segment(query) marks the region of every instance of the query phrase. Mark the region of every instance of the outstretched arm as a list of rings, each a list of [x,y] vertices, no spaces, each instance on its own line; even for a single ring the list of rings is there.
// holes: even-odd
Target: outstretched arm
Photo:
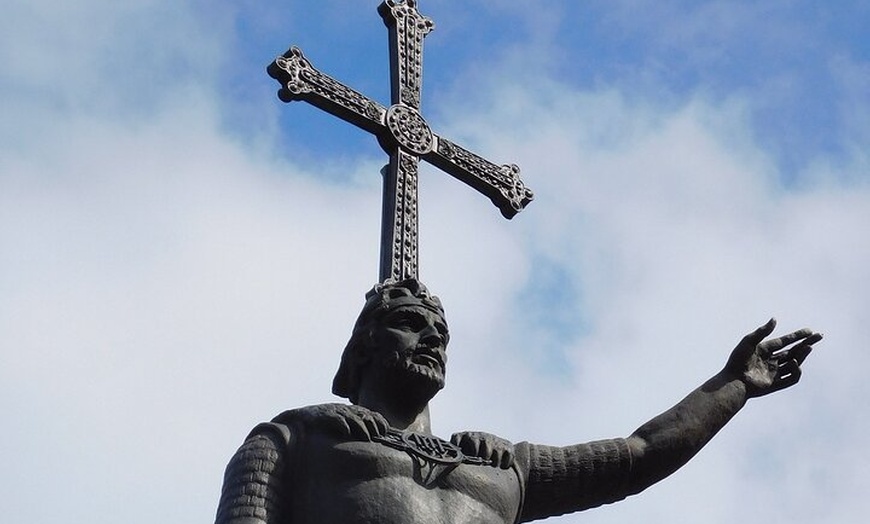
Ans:
[[[800,365],[823,336],[810,330],[800,330],[782,337],[766,340],[777,324],[772,320],[743,338],[732,352],[724,369],[707,381],[672,408],[644,424],[629,437],[564,447],[543,446],[523,443],[516,448],[517,459],[527,474],[527,487],[522,522],[581,510],[616,501],[639,492],[672,473],[688,461],[743,407],[749,398],[762,396],[798,383],[801,374]]]
[[[781,337],[765,340],[774,330],[776,323],[772,318],[768,323],[745,336],[733,351],[724,369],[714,376],[672,408],[639,427],[627,440],[632,459],[629,494],[638,492],[674,472],[691,458],[743,407],[749,398],[762,396],[796,384],[801,376],[800,365],[823,336],[808,329],[800,330]]]

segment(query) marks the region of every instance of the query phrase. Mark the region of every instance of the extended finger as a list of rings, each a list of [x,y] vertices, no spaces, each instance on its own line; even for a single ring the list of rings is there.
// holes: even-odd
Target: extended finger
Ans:
[[[346,422],[349,427],[351,433],[356,439],[366,441],[371,440],[371,435],[368,428],[366,427],[366,423],[363,418],[355,415],[346,417]]]
[[[813,335],[813,331],[805,328],[780,337],[765,341],[759,344],[759,348],[772,353],[801,340],[809,337]]]
[[[468,437],[466,448],[469,450],[466,453],[476,457],[481,457],[481,438],[476,438]]]
[[[459,446],[463,453],[469,456],[479,456],[480,439],[473,437],[467,433],[457,433],[452,436],[451,440],[455,445]]]
[[[373,416],[379,435],[386,435],[389,431],[390,426],[388,422],[385,417],[384,417],[378,413],[374,413]]]
[[[329,427],[331,431],[333,431],[342,436],[350,436],[354,434],[345,417],[336,415],[331,415],[322,420],[325,427]]]
[[[508,469],[512,460],[512,455],[509,449],[499,446],[494,448],[490,458],[490,466],[501,469]]]
[[[776,326],[776,322],[775,318],[771,318],[767,323],[761,326],[752,332],[743,337],[740,343],[741,346],[746,345],[753,348],[761,342],[766,337],[772,333]]]
[[[371,438],[384,435],[386,432],[385,428],[379,424],[377,418],[372,416],[369,416],[362,419],[369,437]]]
[[[514,459],[512,449],[506,449],[501,453],[500,460],[497,466],[501,469],[509,469],[513,463]]]
[[[780,355],[784,355],[794,351],[801,347],[806,346],[811,346],[816,343],[817,343],[824,337],[819,333],[812,332],[810,335],[800,341],[792,347],[790,348],[786,346],[774,352],[775,354]]]
[[[798,363],[796,360],[793,359],[786,362],[781,365],[779,374],[771,387],[771,393],[792,386],[797,383],[800,379],[802,372]]]
[[[778,355],[785,359],[796,361],[798,365],[801,365],[813,349],[813,345],[822,339],[822,335],[815,332],[814,334],[793,347],[789,349],[780,352]]]
[[[488,460],[493,464],[495,450],[492,444],[488,438],[484,438],[481,440],[480,447],[478,457]]]

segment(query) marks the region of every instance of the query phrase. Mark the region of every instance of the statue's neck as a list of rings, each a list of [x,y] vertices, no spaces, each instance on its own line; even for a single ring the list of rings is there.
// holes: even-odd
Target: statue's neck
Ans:
[[[407,406],[399,405],[395,402],[385,401],[383,399],[360,396],[358,404],[371,410],[379,413],[384,416],[391,427],[401,430],[407,430],[425,434],[431,434],[430,416],[428,403],[421,406]]]

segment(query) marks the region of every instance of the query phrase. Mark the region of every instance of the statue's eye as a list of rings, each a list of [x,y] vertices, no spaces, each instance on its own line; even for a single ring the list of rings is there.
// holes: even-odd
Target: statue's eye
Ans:
[[[424,328],[426,324],[426,319],[421,315],[410,312],[403,312],[394,316],[391,320],[391,324],[397,327],[405,328],[411,330],[418,331]]]

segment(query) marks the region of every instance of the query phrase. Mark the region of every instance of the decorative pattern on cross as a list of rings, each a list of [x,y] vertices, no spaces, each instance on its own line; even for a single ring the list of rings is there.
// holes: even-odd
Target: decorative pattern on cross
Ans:
[[[284,102],[303,100],[375,135],[382,148],[390,155],[390,163],[383,169],[384,187],[381,245],[380,281],[397,281],[418,277],[418,177],[419,159],[424,160],[467,184],[486,196],[499,208],[503,216],[510,219],[532,201],[534,195],[519,178],[519,168],[514,164],[497,165],[434,133],[420,113],[422,78],[423,39],[435,28],[432,20],[418,13],[417,0],[386,0],[377,9],[388,28],[390,37],[391,89],[392,106],[387,108],[316,69],[295,45],[269,65],[267,72],[282,85],[277,95]]]

